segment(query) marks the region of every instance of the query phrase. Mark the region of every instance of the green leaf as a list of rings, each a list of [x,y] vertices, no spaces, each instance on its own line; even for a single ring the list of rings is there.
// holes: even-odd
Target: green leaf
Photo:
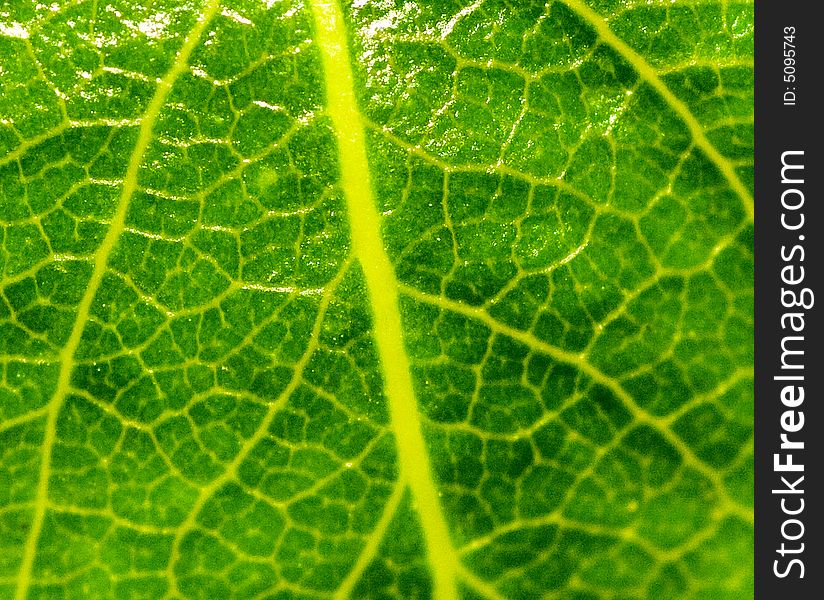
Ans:
[[[596,0],[439,2],[242,0],[60,1],[48,4],[19,0],[0,12],[0,270],[0,598],[486,599],[744,599],[752,596],[752,8],[749,2]]]

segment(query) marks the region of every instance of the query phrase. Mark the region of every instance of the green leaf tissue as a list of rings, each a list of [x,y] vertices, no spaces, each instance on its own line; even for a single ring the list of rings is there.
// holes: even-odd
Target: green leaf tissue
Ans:
[[[742,600],[753,597],[753,9],[749,0],[53,0],[9,0],[0,6],[0,600],[61,600]]]

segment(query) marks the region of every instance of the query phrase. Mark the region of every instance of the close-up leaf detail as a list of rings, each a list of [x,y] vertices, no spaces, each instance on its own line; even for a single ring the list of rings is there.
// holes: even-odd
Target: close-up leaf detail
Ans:
[[[731,0],[445,0],[437,3],[412,0],[9,0],[0,14],[0,599],[545,600],[744,600],[753,594],[753,19],[751,2]]]

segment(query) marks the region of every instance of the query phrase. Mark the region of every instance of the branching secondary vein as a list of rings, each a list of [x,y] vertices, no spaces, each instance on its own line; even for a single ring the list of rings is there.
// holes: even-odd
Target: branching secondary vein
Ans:
[[[660,432],[670,444],[678,450],[684,458],[685,462],[712,481],[716,489],[721,496],[726,510],[747,522],[752,522],[753,514],[750,508],[741,505],[729,497],[723,478],[696,456],[693,450],[670,430],[661,419],[650,415],[640,407],[618,380],[604,373],[587,361],[585,354],[577,354],[549,344],[537,338],[530,332],[511,327],[491,317],[485,309],[466,305],[445,297],[433,296],[402,284],[398,287],[404,295],[419,301],[478,320],[495,332],[514,339],[559,361],[575,366],[597,383],[609,389],[633,415],[636,422],[648,424]]]
[[[661,79],[656,71],[645,59],[614,33],[604,19],[581,0],[563,0],[563,2],[590,24],[602,40],[621,54],[639,74],[667,103],[688,127],[697,147],[701,149],[716,166],[727,180],[730,186],[740,198],[751,222],[753,217],[753,196],[741,181],[732,163],[717,150],[704,133],[704,129],[684,102],[679,99]]]
[[[94,257],[94,267],[85,292],[78,306],[76,317],[68,340],[60,354],[60,368],[56,390],[47,407],[46,421],[32,523],[24,547],[15,596],[16,600],[24,600],[28,595],[37,548],[48,505],[48,488],[51,471],[51,456],[56,436],[57,419],[62,406],[69,393],[75,355],[88,319],[93,301],[103,279],[109,258],[124,227],[130,201],[137,188],[138,171],[151,141],[154,127],[174,83],[187,67],[189,58],[219,6],[219,0],[208,0],[200,17],[184,41],[170,69],[160,82],[142,118],[136,143],[128,164],[117,206],[106,235]]]

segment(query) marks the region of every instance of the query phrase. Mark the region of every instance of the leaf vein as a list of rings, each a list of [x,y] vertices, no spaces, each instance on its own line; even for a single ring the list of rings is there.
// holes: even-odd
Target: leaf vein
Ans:
[[[51,473],[51,454],[56,438],[57,419],[62,405],[70,390],[70,382],[74,364],[74,355],[79,346],[90,312],[92,303],[106,271],[108,260],[124,227],[130,201],[137,187],[137,175],[145,153],[151,141],[154,127],[174,83],[186,67],[191,54],[218,8],[219,0],[209,0],[202,14],[184,40],[173,64],[158,85],[142,119],[137,141],[129,161],[120,196],[111,224],[94,258],[94,267],[85,292],[78,306],[77,313],[69,338],[60,355],[60,369],[57,388],[47,407],[46,425],[42,447],[34,507],[34,514],[24,547],[15,595],[16,600],[24,600],[28,595],[37,548],[48,505],[49,481]]]
[[[740,198],[751,222],[753,217],[753,196],[741,181],[734,169],[730,160],[721,154],[704,133],[704,129],[687,105],[674,94],[658,75],[655,69],[638,53],[612,31],[605,20],[581,0],[562,0],[568,7],[577,13],[591,25],[602,40],[613,48],[627,60],[638,72],[641,77],[650,85],[684,122],[693,137],[696,146],[700,148],[715,165],[727,180],[731,188]]]

